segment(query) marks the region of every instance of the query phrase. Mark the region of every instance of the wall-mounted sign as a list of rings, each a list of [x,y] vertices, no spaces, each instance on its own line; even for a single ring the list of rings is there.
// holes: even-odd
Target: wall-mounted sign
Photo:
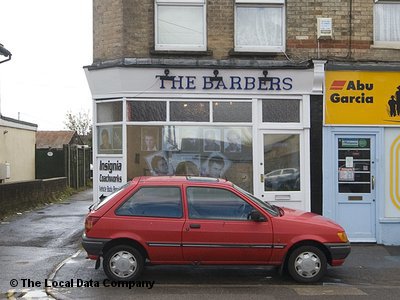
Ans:
[[[371,71],[367,72],[355,71],[327,71],[325,79],[325,124],[330,125],[400,125],[400,72],[375,72]]]
[[[98,166],[97,164],[98,172],[98,196],[102,195],[106,196],[118,189],[123,185],[123,169],[122,158],[107,158],[103,157],[98,159]]]

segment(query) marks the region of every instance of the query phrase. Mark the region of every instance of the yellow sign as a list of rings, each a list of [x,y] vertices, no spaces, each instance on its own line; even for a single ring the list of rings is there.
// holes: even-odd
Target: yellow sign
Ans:
[[[399,168],[400,164],[399,160],[400,154],[400,136],[398,136],[394,141],[391,146],[390,151],[390,195],[392,202],[396,208],[400,210],[400,200],[399,177]]]
[[[327,71],[325,79],[325,124],[330,125],[396,125],[400,126],[400,72],[375,72],[371,71],[367,72],[361,71]]]

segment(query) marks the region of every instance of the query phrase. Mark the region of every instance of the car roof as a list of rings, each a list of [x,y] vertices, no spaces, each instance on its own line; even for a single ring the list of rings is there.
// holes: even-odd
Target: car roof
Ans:
[[[199,183],[222,184],[230,184],[230,182],[224,179],[207,177],[189,176],[140,176],[142,177],[132,179],[135,181],[137,180],[141,183],[151,183],[153,184],[158,183],[162,184],[175,183]]]

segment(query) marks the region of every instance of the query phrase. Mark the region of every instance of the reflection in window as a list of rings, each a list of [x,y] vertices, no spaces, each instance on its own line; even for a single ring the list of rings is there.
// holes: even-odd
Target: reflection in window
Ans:
[[[181,121],[202,122],[210,122],[209,102],[176,102],[174,101],[170,103],[170,121]]]
[[[128,112],[128,121],[139,121],[143,122],[150,121],[166,121],[166,101],[129,101],[127,110]]]
[[[264,137],[264,187],[265,191],[300,191],[300,139],[298,134],[266,134]]]
[[[262,105],[262,114],[263,122],[296,122],[296,123],[300,122],[300,100],[263,100]]]
[[[187,193],[189,216],[192,219],[214,219],[237,220],[248,220],[248,214],[252,211],[253,207],[241,198],[227,190],[212,188],[190,187],[187,189]]]
[[[150,187],[148,188],[142,188],[139,190],[120,206],[116,211],[116,215],[135,216],[159,217],[170,218],[179,218],[183,216],[180,188],[176,187]]]
[[[97,106],[97,121],[98,123],[111,122],[118,122],[122,121],[122,103],[123,102],[120,101],[116,102],[112,102],[98,103]]]
[[[252,122],[252,104],[249,102],[234,102],[213,102],[213,122]]]

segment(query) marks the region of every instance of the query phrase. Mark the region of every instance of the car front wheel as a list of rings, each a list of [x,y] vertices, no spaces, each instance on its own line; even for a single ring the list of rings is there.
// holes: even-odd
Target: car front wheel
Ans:
[[[136,249],[130,246],[120,245],[112,248],[104,254],[103,267],[104,271],[108,278],[112,280],[119,281],[130,281],[135,279],[139,276],[143,269],[144,263],[144,259],[141,253]]]
[[[319,281],[325,274],[327,269],[327,260],[325,254],[318,248],[314,246],[301,246],[293,251],[290,256],[287,265],[289,273],[293,279],[299,282],[304,283],[310,283]]]

